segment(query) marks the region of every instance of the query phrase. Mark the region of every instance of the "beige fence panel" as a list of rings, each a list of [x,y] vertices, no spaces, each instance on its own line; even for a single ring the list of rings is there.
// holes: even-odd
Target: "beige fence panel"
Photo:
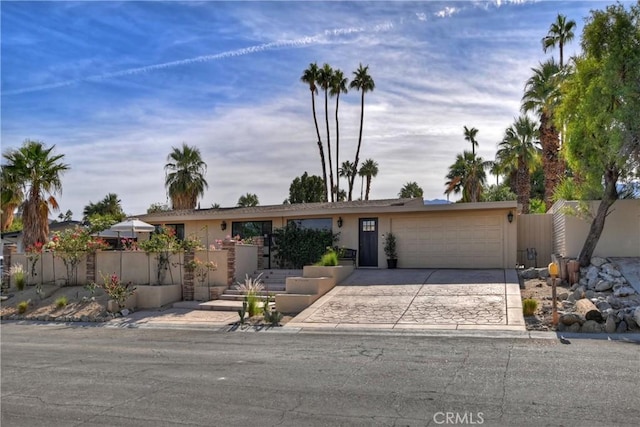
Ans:
[[[551,255],[553,251],[553,215],[549,214],[521,214],[518,219],[518,264],[527,267],[546,267],[551,260]]]

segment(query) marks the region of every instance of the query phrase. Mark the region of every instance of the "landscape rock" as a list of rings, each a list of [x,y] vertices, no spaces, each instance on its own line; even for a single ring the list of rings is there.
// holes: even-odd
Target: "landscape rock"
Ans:
[[[528,280],[536,278],[538,278],[538,272],[537,270],[533,268],[529,268],[520,272],[520,275],[523,279]]]
[[[617,297],[624,297],[635,294],[635,290],[630,287],[624,286],[619,288],[614,291],[614,296]]]
[[[121,310],[121,312],[120,312],[122,316],[128,316],[130,314],[130,310],[129,310],[125,308],[126,309]]]
[[[562,301],[567,300],[568,296],[569,298],[569,293],[567,292],[560,292],[557,297],[559,301]]]
[[[604,311],[612,308],[610,304],[606,301],[602,300],[595,303],[596,307],[601,311]]]
[[[616,333],[623,333],[627,331],[627,325],[625,321],[623,319],[618,325],[616,329]]]
[[[602,265],[601,267],[604,273],[614,277],[619,277],[622,275],[621,274],[613,264],[609,263]]]
[[[610,334],[615,332],[616,330],[617,324],[616,326],[615,316],[609,316],[606,321],[605,324],[605,332]]]
[[[595,290],[599,292],[607,291],[613,287],[613,283],[609,281],[605,280],[600,280],[595,286]]]
[[[549,277],[549,273],[548,268],[540,268],[536,269],[538,273],[538,277],[543,280]]]
[[[637,330],[638,328],[638,324],[635,320],[633,314],[625,314],[624,317],[624,321],[627,325],[628,330]]]
[[[595,256],[591,258],[591,264],[596,267],[600,267],[608,262],[605,258]]]
[[[581,286],[577,288],[576,289],[572,295],[576,300],[582,299],[584,297],[585,289]]]
[[[586,274],[586,279],[589,280],[595,279],[599,277],[598,276],[600,272],[598,268],[599,267],[592,266],[588,268]]]
[[[595,333],[602,332],[602,325],[597,322],[593,320],[588,320],[583,324],[582,325],[580,331],[583,333]]]
[[[566,329],[567,332],[571,332],[576,333],[580,331],[581,325],[578,323],[574,323],[574,324],[567,326]]]
[[[592,289],[592,290],[596,288],[597,284],[600,280],[599,277],[597,277],[588,280],[586,288],[588,289]]]
[[[565,324],[563,325],[569,326],[577,323],[577,324],[581,325],[586,322],[585,321],[584,317],[579,314],[575,313],[566,313],[562,315],[561,315],[559,319],[560,323]]]
[[[590,299],[595,299],[595,292],[592,290],[587,290],[585,293],[585,298]]]
[[[640,306],[636,307],[633,313],[633,316],[635,321],[637,325],[640,325]]]

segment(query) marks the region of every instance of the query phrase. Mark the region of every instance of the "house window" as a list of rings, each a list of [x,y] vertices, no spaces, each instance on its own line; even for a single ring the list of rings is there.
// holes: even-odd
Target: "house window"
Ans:
[[[362,223],[362,231],[365,232],[375,232],[376,230],[376,221],[374,220],[363,220]]]
[[[242,239],[250,238],[251,237],[268,235],[272,233],[272,221],[246,221],[242,222],[232,222],[232,236],[238,236]]]
[[[309,219],[292,219],[287,221],[288,226],[294,225],[300,229],[311,229],[331,231],[332,229],[332,218],[313,218]]]

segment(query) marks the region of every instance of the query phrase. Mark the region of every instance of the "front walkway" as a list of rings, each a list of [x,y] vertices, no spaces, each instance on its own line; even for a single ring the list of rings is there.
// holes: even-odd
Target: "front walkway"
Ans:
[[[285,325],[285,328],[347,328],[370,329],[414,329],[501,330],[524,331],[525,327],[517,275],[514,270],[446,270],[420,269],[372,270],[358,269],[345,282],[328,293]]]

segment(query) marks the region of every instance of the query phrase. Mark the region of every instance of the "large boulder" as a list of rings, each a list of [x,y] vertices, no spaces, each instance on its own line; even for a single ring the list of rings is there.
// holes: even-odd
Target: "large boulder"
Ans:
[[[588,268],[585,276],[589,282],[589,280],[597,279],[600,272],[599,268],[594,266],[592,266]]]
[[[614,296],[619,298],[622,297],[626,297],[632,295],[636,293],[635,289],[634,289],[630,287],[624,286],[619,288],[614,291]]]
[[[581,332],[586,333],[597,333],[602,332],[603,328],[601,324],[593,320],[587,320],[581,327]]]
[[[622,275],[621,274],[618,270],[613,264],[609,263],[602,265],[601,268],[604,273],[614,277],[619,277]]]
[[[585,318],[579,314],[575,313],[566,313],[562,315],[561,315],[559,319],[560,322],[565,325],[568,326],[572,325],[576,323],[580,325],[581,325],[585,322]]]
[[[595,286],[595,290],[599,292],[602,292],[610,290],[613,286],[613,283],[609,281],[604,280],[600,280]]]
[[[615,319],[615,316],[608,316],[606,321],[605,324],[605,332],[611,334],[615,332],[616,332],[616,327],[617,327]]]
[[[640,325],[640,306],[636,307],[633,313],[633,317],[636,323],[636,325]]]
[[[591,258],[591,264],[596,267],[600,267],[608,262],[605,258],[595,256]]]
[[[523,279],[527,280],[534,279],[539,277],[538,272],[535,268],[531,268],[524,270],[520,271],[520,275]]]

